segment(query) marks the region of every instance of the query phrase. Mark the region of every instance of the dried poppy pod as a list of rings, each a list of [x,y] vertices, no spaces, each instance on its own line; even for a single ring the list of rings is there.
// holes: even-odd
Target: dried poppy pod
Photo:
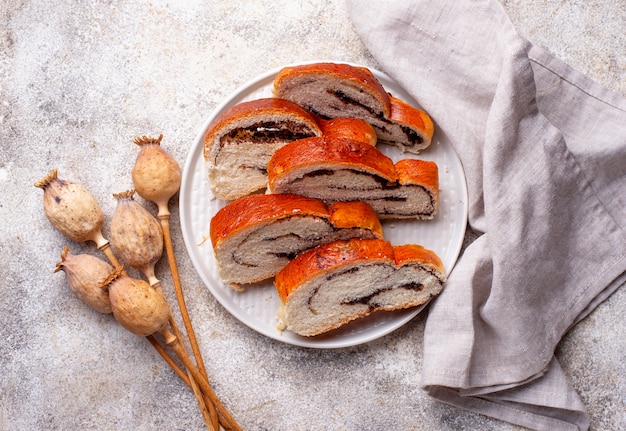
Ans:
[[[160,146],[163,135],[162,134],[157,138],[151,138],[144,136],[135,138],[133,142],[141,147],[132,171],[132,178],[135,189],[140,196],[147,200],[155,203],[158,207],[158,217],[169,217],[170,213],[168,207],[169,199],[179,190],[181,183],[181,173],[180,168],[176,160]]]
[[[99,312],[104,313],[112,313],[111,306],[107,289],[101,287],[102,281],[106,279],[113,269],[111,265],[101,259],[91,255],[85,254],[73,255],[69,252],[69,248],[65,247],[61,255],[61,261],[57,263],[54,272],[64,271],[67,283],[70,289],[78,299]]]
[[[151,286],[146,281],[126,276],[118,267],[101,283],[101,287],[108,287],[112,311],[115,318],[124,328],[137,335],[146,336],[159,332],[167,325],[170,315],[170,308],[160,288]]]
[[[116,252],[126,264],[140,270],[146,277],[151,285],[158,283],[154,270],[155,265],[161,257],[163,252],[163,232],[157,219],[144,207],[134,200],[134,189],[112,195],[118,200],[112,219],[110,229],[111,239],[113,247]]]
[[[180,167],[174,158],[161,147],[162,133],[157,139],[144,136],[135,138],[133,142],[141,147],[132,171],[132,179],[137,193],[143,198],[156,204],[158,208],[158,218],[161,224],[168,263],[171,271],[177,300],[183,321],[188,334],[189,340],[201,372],[206,378],[206,373],[200,351],[186,306],[171,236],[170,221],[170,212],[168,206],[170,198],[180,189],[181,179]]]
[[[114,266],[122,266],[111,250],[109,241],[102,234],[102,228],[104,216],[98,203],[91,193],[81,184],[58,178],[58,172],[55,168],[41,180],[35,183],[34,186],[44,190],[44,211],[51,224],[59,231],[67,237],[78,242],[93,241],[100,250],[106,255]]]
[[[44,190],[44,212],[54,227],[69,238],[78,242],[93,241],[100,247],[107,242],[103,237],[101,232],[104,216],[98,203],[91,193],[81,184],[58,178],[58,171],[55,169],[33,185]]]

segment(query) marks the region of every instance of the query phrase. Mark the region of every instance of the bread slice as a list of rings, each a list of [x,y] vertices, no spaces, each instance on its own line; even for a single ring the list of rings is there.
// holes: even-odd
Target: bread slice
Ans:
[[[292,102],[275,98],[263,98],[235,105],[216,118],[209,126],[205,134],[204,153],[211,190],[217,199],[233,200],[264,189],[267,183],[266,170],[267,164],[275,150],[289,142],[302,138],[322,135],[322,130],[316,116]]]
[[[407,158],[395,163],[374,147],[361,142],[342,138],[332,139],[321,137],[300,140],[287,145],[278,150],[270,160],[268,167],[268,179],[270,193],[290,193],[317,198],[329,203],[340,201],[364,201],[374,209],[380,219],[412,219],[425,220],[434,218],[439,205],[438,168],[435,162]]]
[[[393,311],[422,305],[441,292],[446,278],[442,262],[435,253],[418,245],[403,245],[393,246],[387,241],[376,239],[366,240],[353,239],[345,241],[337,241],[321,245],[298,256],[287,265],[276,275],[274,282],[281,304],[278,314],[280,324],[279,329],[286,329],[303,336],[313,336],[321,334],[379,310]]]
[[[241,284],[255,283],[272,277],[298,254],[325,242],[356,237],[363,238],[383,238],[382,225],[373,210],[366,204],[361,202],[339,203],[329,206],[316,199],[286,194],[266,194],[249,196],[230,203],[218,211],[210,222],[210,236],[218,266],[219,274],[223,282],[238,290]]]
[[[383,86],[367,68],[338,63],[315,63],[282,68],[276,76],[273,83],[273,92],[278,97],[292,101],[323,118],[350,117],[362,119],[369,122],[375,129],[378,136],[378,142],[394,145],[402,150],[416,154],[428,147],[431,143],[434,130],[433,122],[427,113],[387,93]]]
[[[376,129],[381,142],[398,147],[402,151],[417,154],[431,145],[432,139],[434,132],[434,125],[429,115],[424,111],[416,108],[400,99],[390,95],[391,108],[390,123],[386,123],[383,127]]]
[[[287,143],[307,137],[326,135],[338,137],[347,137],[376,145],[376,133],[371,125],[363,120],[351,118],[341,118],[326,120],[319,118],[290,101],[274,98],[263,98],[237,104],[215,119],[209,126],[205,134],[204,156],[206,161],[210,185],[215,198],[227,200],[234,200],[265,189],[267,185],[267,163],[276,150]]]

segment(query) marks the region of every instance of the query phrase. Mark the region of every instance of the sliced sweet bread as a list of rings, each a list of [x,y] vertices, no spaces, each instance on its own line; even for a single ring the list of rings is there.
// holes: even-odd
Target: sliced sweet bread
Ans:
[[[418,245],[401,245],[393,246],[387,241],[376,239],[366,240],[353,239],[345,241],[338,241],[321,245],[297,256],[276,275],[274,282],[281,304],[278,314],[280,330],[286,329],[303,336],[315,336],[329,331],[379,310],[393,311],[422,305],[441,292],[446,278],[441,260],[435,253]]]
[[[435,162],[407,158],[395,163],[379,151],[376,147],[357,141],[341,138],[331,139],[320,137],[300,140],[289,144],[276,151],[268,165],[268,190],[272,193],[290,193],[317,198],[329,203],[340,201],[362,201],[370,205],[381,219],[412,219],[425,220],[434,218],[439,204],[439,191],[438,168]]]
[[[342,63],[329,63],[325,62],[285,67],[278,72],[273,83],[273,92],[277,97],[290,100],[323,118],[350,117],[362,119],[369,122],[375,129],[378,136],[378,142],[394,145],[402,150],[416,154],[431,145],[434,128],[433,122],[427,113],[387,93],[382,85],[369,69]]]
[[[398,147],[402,151],[417,154],[431,145],[434,132],[434,125],[429,115],[424,111],[416,108],[400,99],[390,95],[391,108],[390,123],[385,122],[383,126],[376,129],[381,142]]]
[[[216,118],[207,129],[204,140],[204,157],[206,162],[211,190],[217,199],[232,200],[266,188],[266,171],[267,163],[276,149],[289,142],[306,137],[321,136],[322,132],[317,117],[292,102],[275,98],[263,98],[235,105]]]
[[[267,184],[267,164],[275,151],[285,144],[299,139],[327,134],[334,136],[345,136],[376,145],[376,135],[371,125],[363,120],[344,118],[333,120],[323,120],[292,102],[276,98],[262,98],[235,105],[216,118],[207,129],[204,140],[204,153],[210,186],[213,194],[218,199],[233,200],[265,189]]]
[[[383,238],[382,227],[375,213],[368,204],[360,202],[339,203],[329,206],[317,199],[287,194],[259,194],[242,198],[228,204],[217,212],[210,221],[210,236],[220,276],[223,282],[236,289],[241,285],[258,282],[272,277],[298,254],[325,242],[356,237],[363,238]]]

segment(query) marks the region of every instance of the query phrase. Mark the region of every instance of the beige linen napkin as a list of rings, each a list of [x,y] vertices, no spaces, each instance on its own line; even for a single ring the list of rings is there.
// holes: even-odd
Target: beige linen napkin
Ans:
[[[378,1],[346,0],[353,24],[371,53],[387,72],[434,117],[437,133],[448,137],[462,160],[468,182],[470,227],[481,235],[469,245],[451,273],[443,293],[431,304],[425,330],[422,384],[428,393],[439,400],[533,429],[542,430],[586,430],[590,424],[585,408],[554,357],[554,350],[565,332],[624,283],[626,264],[626,100],[597,85],[544,50],[534,46],[518,35],[500,5],[494,0],[396,0]]]

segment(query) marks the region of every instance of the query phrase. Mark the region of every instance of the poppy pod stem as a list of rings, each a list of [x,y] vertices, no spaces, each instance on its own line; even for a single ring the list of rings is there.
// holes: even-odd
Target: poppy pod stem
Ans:
[[[133,142],[141,148],[132,171],[132,179],[137,193],[143,198],[156,204],[158,208],[158,218],[161,225],[168,263],[172,276],[177,300],[182,318],[196,362],[201,373],[206,379],[207,375],[202,356],[186,305],[171,236],[169,201],[180,189],[181,179],[180,167],[174,158],[161,147],[162,134],[157,138],[152,138],[145,136],[135,138]]]
[[[160,329],[161,334],[164,338],[166,344],[172,349],[183,364],[193,377],[204,395],[208,398],[209,402],[206,403],[210,406],[213,405],[217,411],[220,425],[228,430],[239,431],[243,431],[219,399],[209,383],[207,378],[200,373],[187,354],[184,347],[177,336],[166,326]]]
[[[183,362],[187,375],[189,385],[196,397],[199,407],[208,429],[218,431],[219,429],[219,420],[215,406],[210,398],[206,397],[199,387],[193,374],[186,364]],[[178,357],[183,352],[186,358],[188,358],[187,352],[181,342],[182,338],[180,331],[175,321],[174,317],[170,313],[169,323],[172,329],[171,333],[167,327],[162,328],[161,333],[165,339],[165,343],[170,347],[174,344],[182,348],[182,352],[178,352],[173,348]]]

